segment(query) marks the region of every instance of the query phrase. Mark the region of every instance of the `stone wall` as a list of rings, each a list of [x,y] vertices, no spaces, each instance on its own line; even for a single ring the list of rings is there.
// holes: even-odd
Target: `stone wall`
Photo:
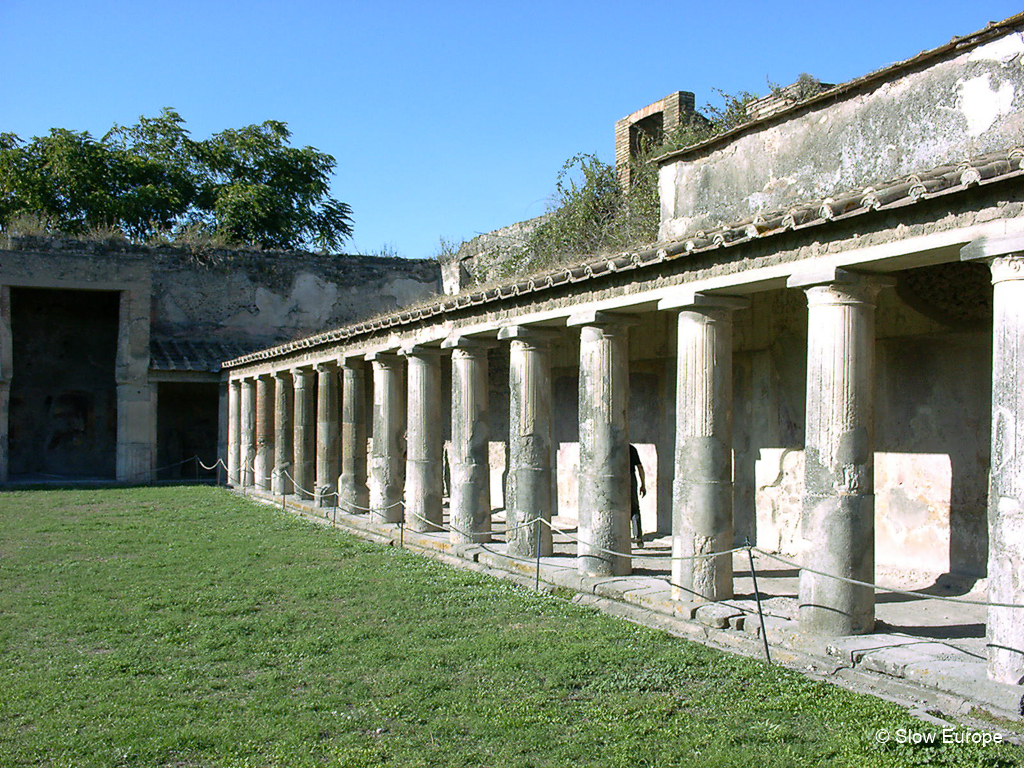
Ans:
[[[223,357],[264,347],[408,306],[439,292],[441,271],[436,261],[298,253],[251,253],[223,250],[196,255],[180,249],[56,238],[16,237],[0,250],[0,481],[7,479],[8,467],[17,477],[53,475],[149,479],[152,468],[177,464],[199,454],[210,464],[217,452],[219,362]],[[60,309],[74,298],[107,295],[109,307],[99,314],[88,301],[78,300],[72,312]],[[110,326],[111,347],[103,358],[90,345],[102,326]],[[100,356],[110,363],[99,374],[93,370]],[[27,304],[18,297],[43,296]]]
[[[890,75],[869,76],[833,90],[834,97],[814,99],[807,105],[740,132],[726,143],[676,153],[662,165],[659,180],[662,211],[660,237],[666,239],[750,217],[762,211],[784,211],[794,203],[808,201],[950,163],[955,164],[976,155],[1020,145],[1024,87],[1024,37],[1016,30],[972,48],[969,42],[940,53],[926,66],[896,68]]]
[[[534,229],[547,218],[547,214],[479,235],[461,244],[457,251],[441,258],[444,294],[454,295],[467,288],[511,277],[514,266],[510,264],[510,257],[526,244]]]
[[[154,262],[153,333],[162,336],[186,336],[198,334],[207,339],[249,340],[257,348],[289,340],[410,305],[440,291],[440,269],[437,261],[361,256],[325,256],[291,253],[279,254],[223,253],[201,263],[178,254],[159,254]]]
[[[978,274],[971,263],[899,272],[897,288],[880,293],[876,318],[875,413],[875,486],[876,557],[878,564],[974,576],[984,575],[986,559],[986,492],[989,462],[990,386],[979,385],[977,374],[991,370],[991,332],[963,326],[955,300],[943,301],[941,282],[969,294]],[[734,454],[735,517],[738,541],[748,536],[761,547],[798,556],[806,545],[801,527],[807,330],[804,297],[796,291],[758,293],[749,312],[736,315]],[[978,297],[973,311],[982,316],[991,310],[991,288],[986,296]],[[908,297],[919,306],[930,306],[929,316],[911,306]],[[906,286],[932,285],[931,289],[914,289]],[[927,282],[918,273],[932,272]]]

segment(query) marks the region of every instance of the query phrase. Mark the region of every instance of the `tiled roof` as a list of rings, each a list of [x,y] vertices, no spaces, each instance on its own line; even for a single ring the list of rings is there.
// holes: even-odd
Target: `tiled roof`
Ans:
[[[251,351],[252,346],[228,342],[197,340],[152,338],[150,344],[150,369],[161,371],[189,371],[220,372],[221,362],[228,359],[237,357]]]
[[[997,182],[1018,178],[1023,175],[1024,148],[1012,149],[973,157],[965,161],[847,191],[832,197],[814,200],[783,210],[766,212],[713,229],[699,230],[639,252],[626,253],[565,267],[505,285],[444,298],[423,307],[394,313],[228,360],[223,367],[234,367],[415,322],[465,308],[593,279],[614,273],[643,269],[665,261],[747,243],[785,233],[821,226],[878,211],[887,211]]]

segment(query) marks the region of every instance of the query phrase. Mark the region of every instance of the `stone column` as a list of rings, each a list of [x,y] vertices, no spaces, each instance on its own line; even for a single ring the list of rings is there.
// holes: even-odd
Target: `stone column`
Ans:
[[[229,384],[227,378],[222,378],[218,383],[218,401],[217,424],[218,441],[216,459],[220,461],[216,466],[216,481],[217,485],[226,484],[228,454],[229,410]]]
[[[256,450],[256,386],[254,378],[244,378],[241,384],[240,424],[241,422],[240,439],[241,487],[251,487],[254,483],[254,465]]]
[[[442,496],[443,444],[440,419],[441,377],[441,350],[416,345],[402,350],[407,360],[407,454],[405,496],[405,524],[414,531],[442,531]]]
[[[362,358],[345,358],[342,363],[341,469],[340,483],[340,504],[346,512],[357,514],[367,511],[369,504],[369,494],[367,484],[367,439],[365,397],[365,366]]]
[[[811,544],[804,560],[806,566],[826,573],[867,582],[874,582],[874,493],[873,460],[874,317],[876,296],[882,287],[893,284],[893,280],[832,269],[826,274],[794,275],[787,284],[805,289],[809,306],[805,443],[805,481],[802,523],[805,537]],[[834,636],[870,633],[874,626],[874,589],[804,571],[800,573],[799,622],[805,629]]]
[[[275,383],[274,391],[275,395],[274,418],[275,431],[274,454],[274,467],[272,475],[272,492],[276,495],[288,495],[294,492],[294,485],[290,477],[294,471],[293,443],[294,439],[294,400],[292,375],[290,371],[279,371],[274,373]]]
[[[368,356],[373,365],[373,385],[374,401],[372,453],[370,457],[369,484],[371,519],[379,523],[396,523],[404,519],[403,502],[405,436],[405,396],[402,361],[401,357],[391,353],[375,353]]]
[[[154,479],[156,427],[155,420],[156,386],[149,383],[151,290],[148,283],[120,292],[119,325],[115,368],[117,425],[115,471],[117,480],[132,482],[147,482]]]
[[[241,405],[242,397],[242,382],[238,379],[231,379],[229,383],[228,400],[228,434],[227,469],[227,481],[230,486],[237,487],[242,485],[241,465],[242,427]]]
[[[452,350],[452,390],[450,472],[450,508],[451,540],[453,544],[491,541],[491,525],[488,399],[489,388],[487,352],[496,343],[489,340],[453,336],[441,345]]]
[[[314,390],[315,383],[313,370],[306,368],[295,368],[292,373],[294,385],[293,420],[293,470],[291,474],[294,479],[294,490],[300,499],[309,500],[313,498],[315,480],[316,418],[316,404]]]
[[[692,294],[659,303],[659,309],[678,308],[676,391],[676,429],[673,498],[672,551],[672,570],[673,598],[681,600],[723,600],[733,598],[732,554],[697,560],[681,559],[730,549],[733,545],[732,424],[732,312],[749,304],[745,299]]]
[[[554,485],[552,418],[553,395],[552,390],[550,341],[560,335],[558,330],[509,325],[499,331],[498,339],[510,340],[509,375],[510,399],[509,444],[509,474],[513,491],[511,498],[506,500],[508,554],[520,557],[536,557],[538,543],[536,525],[540,527],[539,556],[550,556],[552,552],[552,533],[549,527],[539,522],[527,527],[520,527],[527,521],[538,517],[550,522],[555,504],[552,492]]]
[[[988,502],[988,601],[1024,605],[1024,236],[1011,237],[973,242],[960,252],[963,259],[987,259],[991,268],[993,287],[993,340],[991,462]],[[987,618],[988,677],[995,681],[1017,685],[1024,683],[1024,609],[989,607]]]
[[[274,426],[274,382],[270,375],[260,375],[256,381],[256,450],[254,464],[254,479],[256,488],[266,491],[271,491],[275,441]]]
[[[338,369],[335,362],[319,363],[316,368],[318,375],[317,398],[316,486],[316,501],[319,506],[337,506],[337,481],[339,473],[339,421],[340,415],[339,402]]]
[[[627,553],[631,552],[630,523],[630,476],[628,418],[629,371],[628,348],[628,328],[633,318],[592,311],[586,311],[570,316],[568,326],[580,328],[579,422],[580,458],[579,478],[578,569],[583,574],[597,576],[625,575],[631,572],[630,557],[608,552]]]

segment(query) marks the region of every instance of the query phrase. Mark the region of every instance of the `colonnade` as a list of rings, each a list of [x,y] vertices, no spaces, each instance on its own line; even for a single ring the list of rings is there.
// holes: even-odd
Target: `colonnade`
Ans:
[[[552,555],[551,530],[523,525],[537,516],[549,521],[556,506],[550,342],[561,334],[579,333],[579,485],[577,569],[589,577],[630,574],[629,377],[628,330],[635,320],[626,307],[614,313],[590,310],[568,315],[560,327],[508,324],[470,335],[450,335],[438,345],[409,344],[361,354],[346,348],[333,360],[258,375],[233,370],[229,395],[229,476],[242,484],[370,514],[377,523],[400,522],[417,531],[438,530],[442,519],[442,355],[451,355],[450,538],[454,545],[491,539],[488,441],[488,352],[506,344],[509,361],[509,492],[506,504],[509,554],[524,557]],[[874,582],[873,396],[876,298],[892,279],[832,268],[788,277],[788,287],[805,291],[808,305],[807,394],[803,536],[812,542],[805,563],[800,575],[799,622],[809,631],[833,636],[874,631],[874,589],[851,581]],[[678,315],[671,580],[677,600],[715,601],[733,598],[732,556],[733,538],[732,395],[733,316],[749,305],[745,298],[680,290],[659,301],[657,309]],[[1024,356],[1024,256],[989,252],[963,255],[991,261],[996,299],[989,587],[992,601],[1024,603],[1024,546],[1018,532],[1024,529],[1024,427],[1024,389],[1018,380]],[[989,611],[990,677],[1014,684],[1024,678],[1024,624],[1012,608]],[[367,421],[372,419],[372,448],[367,455]],[[364,407],[368,386],[372,392],[372,414]]]

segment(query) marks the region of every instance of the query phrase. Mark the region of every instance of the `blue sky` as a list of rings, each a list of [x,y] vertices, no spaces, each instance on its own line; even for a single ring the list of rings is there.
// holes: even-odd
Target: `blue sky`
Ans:
[[[177,108],[195,137],[272,118],[289,123],[295,145],[312,145],[338,159],[332,194],[354,209],[355,236],[347,251],[394,251],[409,258],[435,255],[440,237],[458,241],[544,212],[562,162],[578,152],[591,152],[611,163],[615,120],[675,90],[694,91],[698,107],[715,99],[714,90],[767,92],[767,80],[785,85],[805,71],[827,82],[843,82],[1024,10],[1018,3],[995,0],[863,1],[852,3],[660,2],[433,2],[260,2],[0,0],[0,129],[28,138],[56,126],[102,134],[114,123],[129,124],[166,106]]]

